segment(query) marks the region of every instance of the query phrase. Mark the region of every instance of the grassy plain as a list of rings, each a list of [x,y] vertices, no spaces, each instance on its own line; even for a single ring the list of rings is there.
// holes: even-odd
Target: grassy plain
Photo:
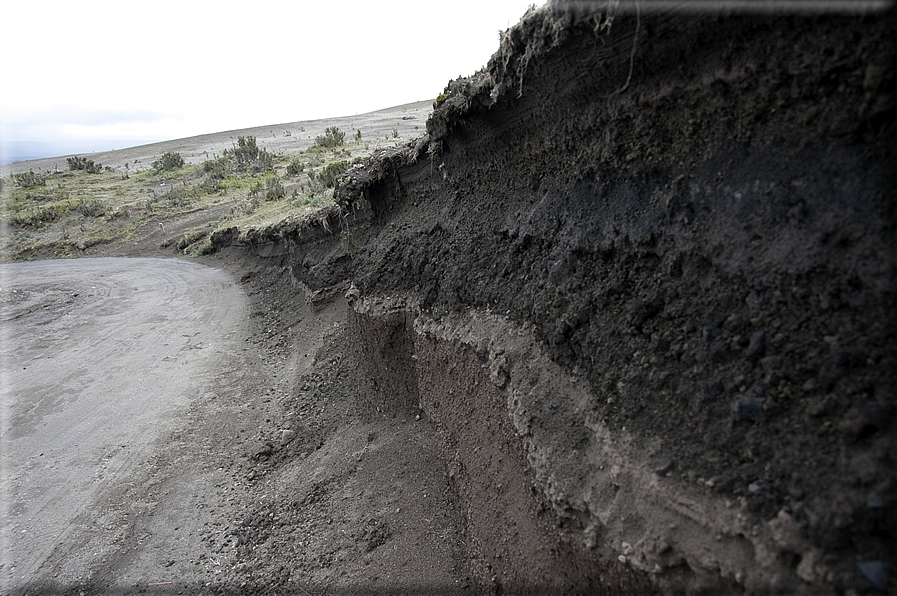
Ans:
[[[288,218],[303,219],[332,204],[332,182],[340,164],[348,164],[381,149],[402,144],[424,132],[427,109],[416,104],[358,116],[305,123],[275,127],[269,133],[259,129],[221,133],[128,150],[86,155],[104,163],[97,174],[70,168],[65,157],[2,166],[0,180],[0,260],[7,261],[113,254],[113,246],[127,245],[176,250],[181,254],[196,255],[209,250],[208,236],[216,230],[235,227],[244,234]],[[316,142],[329,127],[345,134],[343,143],[328,148]],[[239,138],[257,140],[253,134],[271,134],[257,143],[258,153],[239,156]],[[174,168],[152,167],[166,154],[183,154],[184,165]]]

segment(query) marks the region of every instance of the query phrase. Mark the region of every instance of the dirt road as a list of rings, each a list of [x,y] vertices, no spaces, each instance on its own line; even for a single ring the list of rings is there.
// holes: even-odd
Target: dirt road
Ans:
[[[345,338],[346,303],[339,295],[313,306],[296,299],[284,267],[232,258],[213,261],[225,270],[176,259],[106,258],[23,263],[0,266],[2,401],[0,594],[254,594],[363,593],[373,588],[394,593],[476,593],[465,558],[465,526],[429,421],[411,416],[379,416],[359,411],[350,379],[354,363]]]
[[[195,396],[209,392],[221,379],[216,370],[225,355],[236,351],[247,315],[246,296],[225,272],[193,263],[167,259],[84,259],[2,265],[0,269],[3,316],[0,322],[2,370],[2,543],[2,577],[4,591],[40,578],[53,558],[54,548],[69,542],[83,527],[83,516],[111,491],[121,487],[151,452],[155,442],[177,426],[180,418]]]

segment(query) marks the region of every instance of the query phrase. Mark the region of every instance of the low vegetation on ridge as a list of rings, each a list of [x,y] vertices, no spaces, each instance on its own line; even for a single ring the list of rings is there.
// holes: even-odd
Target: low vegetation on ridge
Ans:
[[[214,231],[237,227],[244,233],[288,219],[309,217],[333,203],[332,189],[351,164],[374,149],[358,130],[347,143],[345,132],[332,125],[308,149],[291,153],[275,153],[267,150],[254,136],[239,136],[230,148],[199,163],[188,163],[179,152],[165,152],[148,167],[136,162],[113,168],[80,156],[68,157],[66,170],[19,173],[0,178],[0,260],[75,256],[78,252],[102,243],[128,240],[157,231],[158,224],[204,210],[215,210],[207,225],[180,236],[166,237],[162,226],[161,246],[175,246],[185,254],[200,254],[210,249],[208,238]]]

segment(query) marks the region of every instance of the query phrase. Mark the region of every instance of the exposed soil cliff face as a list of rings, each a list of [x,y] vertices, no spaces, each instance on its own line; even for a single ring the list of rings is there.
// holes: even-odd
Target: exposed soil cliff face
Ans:
[[[594,9],[556,3],[527,15],[504,39],[485,71],[450,84],[422,139],[351,169],[337,192],[341,207],[309,227],[271,230],[255,239],[256,250],[289,255],[294,276],[312,296],[348,286],[359,361],[358,387],[372,411],[418,409],[439,429],[455,486],[467,508],[473,564],[481,579],[513,592],[528,588],[644,590],[646,580],[667,591],[821,592],[893,587],[886,570],[897,565],[894,468],[897,452],[894,423],[897,244],[895,240],[893,14],[771,16]]]

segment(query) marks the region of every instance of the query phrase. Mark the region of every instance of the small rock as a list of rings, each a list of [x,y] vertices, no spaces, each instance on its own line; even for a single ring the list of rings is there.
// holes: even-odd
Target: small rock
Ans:
[[[666,456],[660,455],[655,458],[652,463],[653,470],[656,474],[661,475],[665,474],[673,468],[674,462],[672,458]]]
[[[869,509],[879,509],[884,508],[884,500],[878,495],[872,495],[868,498],[866,508]]]
[[[253,458],[257,460],[261,458],[266,458],[273,454],[274,451],[273,446],[270,442],[265,442],[255,450],[253,454]]]
[[[842,431],[852,440],[859,440],[882,430],[886,427],[890,417],[885,409],[873,404],[859,404],[851,408],[843,417],[839,425]]]
[[[719,379],[712,379],[706,383],[706,390],[709,397],[713,398],[718,396],[724,393],[725,389],[723,382]]]
[[[752,334],[749,343],[749,345],[745,352],[745,357],[752,362],[760,358],[765,354],[766,344],[766,334],[763,329]]]
[[[881,561],[862,561],[857,564],[863,574],[873,586],[876,590],[883,591],[887,588],[888,580],[888,571],[885,562]]]
[[[748,295],[745,300],[746,303],[750,309],[755,309],[759,307],[761,302],[760,298],[757,292],[752,290]]]
[[[702,328],[702,333],[703,339],[708,342],[711,341],[722,334],[722,330],[718,327],[714,325],[708,325]]]
[[[489,372],[490,380],[493,384],[499,388],[504,388],[507,384],[509,379],[509,375],[507,371],[507,363],[504,356],[499,356],[492,361]]]
[[[86,250],[86,245],[85,247],[84,243],[79,241],[76,245],[76,247],[77,249],[82,251]]]
[[[814,549],[804,554],[796,569],[797,576],[806,582],[811,583],[817,579],[817,564],[821,555],[819,551]]]
[[[746,421],[755,422],[760,422],[764,420],[765,416],[763,406],[765,399],[758,397],[752,397],[740,400],[732,404],[730,408],[734,416],[736,422]]]
[[[295,439],[296,434],[294,430],[286,429],[281,431],[280,445],[282,446],[286,445],[290,442]]]

